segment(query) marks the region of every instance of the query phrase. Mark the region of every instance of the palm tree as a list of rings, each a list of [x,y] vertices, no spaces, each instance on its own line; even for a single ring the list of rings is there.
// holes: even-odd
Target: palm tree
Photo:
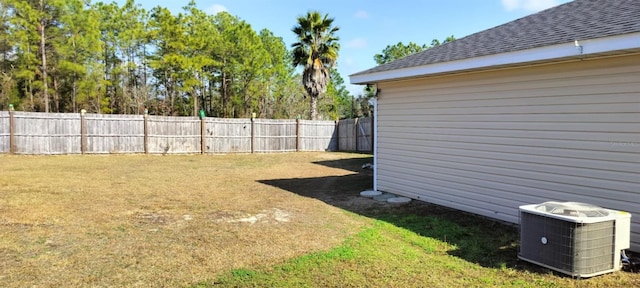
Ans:
[[[339,27],[332,27],[334,19],[328,17],[328,13],[324,17],[317,11],[312,11],[303,16],[297,18],[298,24],[291,30],[298,36],[298,42],[292,44],[293,52],[293,66],[304,66],[302,81],[304,87],[310,98],[310,118],[315,121],[317,117],[317,102],[318,96],[326,91],[327,85],[330,78],[330,70],[335,64],[338,57],[338,52],[340,47],[338,42],[339,38],[335,34]]]

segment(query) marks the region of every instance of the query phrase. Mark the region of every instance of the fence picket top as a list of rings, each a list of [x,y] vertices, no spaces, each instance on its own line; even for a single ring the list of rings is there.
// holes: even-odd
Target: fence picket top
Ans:
[[[54,119],[73,120],[80,119],[80,116],[81,117],[79,113],[53,113],[31,112],[24,112],[20,111],[20,112],[16,111],[15,113],[14,111],[14,118],[18,118],[39,119]]]
[[[151,122],[165,122],[178,123],[182,122],[183,123],[198,123],[201,121],[197,118],[189,117],[175,117],[175,120],[173,117],[167,116],[149,116],[148,121]]]
[[[223,118],[207,117],[209,118],[205,118],[205,123],[244,123],[249,124],[251,123],[251,119],[243,118]]]
[[[325,125],[335,125],[335,121],[327,120],[310,120],[300,119],[300,123],[303,124],[308,124]],[[344,120],[339,120],[342,121]]]
[[[293,123],[256,123],[254,124],[258,127],[265,127],[263,128],[272,127],[282,127],[291,128],[295,128],[296,126],[295,122]]]
[[[106,114],[92,113],[88,113],[88,112],[84,114],[86,118],[87,117],[104,118],[144,118],[144,114]],[[67,114],[73,114],[71,113],[64,113]]]
[[[34,137],[43,138],[62,137],[80,137],[81,133],[77,132],[79,133],[62,133],[64,134],[56,133],[36,134],[18,133],[14,133],[14,136],[19,137],[27,137],[36,138]]]
[[[296,120],[294,119],[263,119],[255,118],[254,121],[255,123],[266,124],[281,124],[285,123],[290,124],[296,124]]]
[[[85,120],[89,122],[93,121],[97,121],[108,122],[108,123],[113,122],[135,122],[139,123],[144,121],[144,117],[111,117],[97,116],[99,117],[93,116],[85,116]]]

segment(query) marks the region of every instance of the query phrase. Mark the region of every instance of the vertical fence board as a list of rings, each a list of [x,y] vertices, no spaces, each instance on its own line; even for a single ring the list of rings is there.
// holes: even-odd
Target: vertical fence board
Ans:
[[[80,154],[80,139],[80,114],[46,113],[24,112],[14,112],[15,126],[16,154]]]
[[[372,152],[372,118],[359,118],[357,125],[357,144],[356,151],[361,152]]]
[[[9,118],[10,116],[8,111],[0,111],[0,153],[9,153],[10,151],[10,120]]]
[[[148,121],[149,153],[173,154],[194,153],[198,153],[201,151],[200,142],[200,120],[195,117],[179,117],[157,116],[149,116]]]
[[[86,153],[92,154],[115,153],[144,153],[144,120],[143,115],[119,115],[97,114],[85,114],[87,135],[87,149]]]
[[[238,119],[216,118],[205,118],[205,143],[207,153],[251,153],[251,123],[250,119]]]
[[[290,152],[296,150],[296,120],[288,120],[254,119],[255,152],[265,153],[266,152]]]
[[[335,151],[337,147],[337,133],[336,126],[334,121],[322,121],[300,120],[300,151]]]
[[[355,119],[344,119],[339,121],[339,147],[341,151],[356,151],[356,147],[355,126]]]

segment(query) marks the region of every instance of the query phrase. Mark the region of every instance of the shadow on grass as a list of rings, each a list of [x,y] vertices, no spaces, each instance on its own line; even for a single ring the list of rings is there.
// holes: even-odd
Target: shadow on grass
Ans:
[[[455,249],[448,251],[449,254],[486,267],[495,268],[511,268],[520,270],[537,271],[542,270],[517,259],[517,243],[518,235],[516,227],[467,213],[420,201],[416,201],[400,206],[377,201],[359,196],[360,192],[369,189],[373,186],[372,171],[361,168],[363,164],[372,162],[371,158],[350,159],[314,162],[315,164],[348,170],[357,173],[344,176],[331,176],[315,178],[260,180],[261,183],[273,186],[307,197],[318,199],[330,205],[344,209],[371,218],[381,220],[406,229],[425,237],[430,237],[454,245]]]
[[[367,158],[360,158],[344,159],[334,160],[316,161],[312,163],[316,164],[321,165],[333,168],[341,169],[359,173],[363,173],[369,176],[372,176],[371,170],[362,168],[363,165],[368,163],[373,165],[373,160],[372,156]],[[370,178],[369,184],[372,185],[372,178]]]

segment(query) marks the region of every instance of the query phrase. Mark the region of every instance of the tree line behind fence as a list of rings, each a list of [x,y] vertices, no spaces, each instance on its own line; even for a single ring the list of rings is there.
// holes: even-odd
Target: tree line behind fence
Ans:
[[[247,119],[176,117],[145,115],[80,114],[76,113],[44,113],[8,111],[0,111],[0,153],[19,154],[128,154],[137,153],[160,154],[229,153],[259,153],[305,151],[348,151],[371,152],[373,141],[372,118],[349,119],[334,121]]]

